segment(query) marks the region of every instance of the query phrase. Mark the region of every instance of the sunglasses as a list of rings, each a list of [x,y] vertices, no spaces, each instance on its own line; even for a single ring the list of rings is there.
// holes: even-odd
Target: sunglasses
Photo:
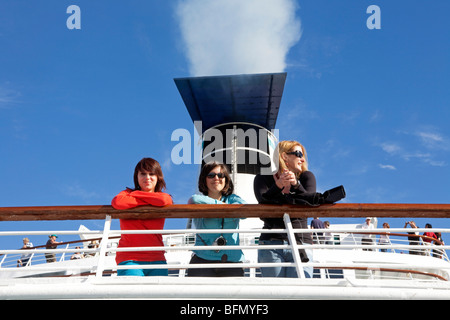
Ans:
[[[225,176],[225,174],[223,173],[211,173],[213,172],[207,174],[207,178],[212,179],[216,178],[214,177],[216,176],[220,179],[224,178]]]
[[[299,158],[303,158],[303,154],[302,152],[297,150],[298,151],[289,152],[286,154],[290,155],[294,155]]]

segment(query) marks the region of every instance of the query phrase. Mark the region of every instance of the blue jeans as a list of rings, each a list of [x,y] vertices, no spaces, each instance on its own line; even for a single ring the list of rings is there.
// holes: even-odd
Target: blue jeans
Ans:
[[[122,270],[117,270],[117,275],[120,276],[168,276],[168,269],[120,269]],[[122,266],[125,265],[153,265],[158,264],[165,265],[168,263],[165,261],[139,261],[127,260],[129,261],[124,261],[118,264]]]
[[[294,262],[294,261],[291,249],[270,249],[266,250],[262,249],[258,249],[258,263],[273,263],[290,262]],[[295,267],[287,267],[278,266],[274,267],[261,267],[262,277],[275,277],[296,278],[298,277],[297,272]],[[261,245],[285,245],[290,243],[286,240],[263,240],[258,242]],[[312,267],[305,268],[303,268],[306,278],[311,278],[313,269]],[[312,261],[312,249],[305,249],[308,258]]]

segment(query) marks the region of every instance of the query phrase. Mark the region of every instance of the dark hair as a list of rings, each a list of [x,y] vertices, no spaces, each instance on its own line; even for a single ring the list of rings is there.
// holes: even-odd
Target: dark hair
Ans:
[[[166,188],[166,184],[164,178],[161,167],[158,161],[157,161],[152,158],[142,158],[138,163],[135,168],[134,175],[134,180],[135,190],[140,190],[138,179],[138,172],[149,172],[156,175],[158,179],[155,188],[155,192],[160,192]]]
[[[221,172],[225,174],[225,186],[221,192],[223,196],[227,196],[233,193],[234,189],[234,186],[231,179],[227,166],[221,163],[215,162],[210,162],[203,165],[199,176],[198,185],[199,191],[205,195],[208,195],[208,190],[206,182],[207,176],[214,168],[219,167],[221,168]]]

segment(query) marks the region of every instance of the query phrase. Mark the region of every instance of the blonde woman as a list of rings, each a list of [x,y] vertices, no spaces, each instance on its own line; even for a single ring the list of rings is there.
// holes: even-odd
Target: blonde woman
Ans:
[[[279,170],[273,175],[256,175],[254,182],[254,189],[255,195],[259,203],[266,203],[279,204],[288,203],[287,195],[291,194],[316,193],[316,179],[313,173],[308,170],[308,165],[306,151],[303,145],[296,141],[280,141],[277,147],[279,160]],[[293,262],[293,258],[291,250],[287,249],[258,249],[258,261],[262,263],[271,262]],[[297,273],[295,267],[265,267],[261,268],[263,277],[297,277]],[[287,233],[262,233],[259,242],[260,246],[269,245],[288,244]],[[285,229],[284,222],[282,218],[261,218],[264,222],[264,229]],[[298,244],[312,244],[312,239],[311,234],[307,233],[295,235]],[[307,228],[307,218],[291,218],[293,228]],[[300,255],[303,262],[309,261],[308,255],[304,250],[300,250]],[[312,276],[311,271],[305,269],[305,276],[308,277]]]

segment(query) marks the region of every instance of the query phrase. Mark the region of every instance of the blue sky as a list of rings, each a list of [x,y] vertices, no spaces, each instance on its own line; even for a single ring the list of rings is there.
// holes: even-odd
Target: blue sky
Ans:
[[[406,0],[390,1],[380,0],[228,1],[226,7],[217,9],[208,1],[193,0],[187,1],[138,0],[124,1],[49,0],[37,2],[0,0],[0,206],[107,205],[115,195],[131,184],[134,165],[144,156],[154,157],[162,164],[169,192],[177,203],[185,203],[196,190],[198,165],[174,165],[169,157],[176,142],[170,141],[173,130],[184,128],[193,133],[193,126],[172,78],[200,75],[271,72],[286,71],[288,75],[277,123],[281,139],[296,139],[307,147],[311,171],[315,172],[320,192],[343,183],[347,191],[347,202],[392,203],[449,203],[450,178],[450,80],[450,28],[448,21],[450,2],[443,0],[428,1]],[[365,11],[373,3],[381,9],[381,29],[369,30],[365,22],[371,15]],[[67,29],[66,20],[72,15],[65,12],[71,4],[81,8],[81,29]],[[64,230],[77,228],[78,221],[41,223],[32,227],[45,230],[55,227]],[[201,42],[205,58],[196,61],[194,45],[188,41]],[[17,224],[1,222],[0,230],[13,230],[19,228]],[[85,225],[93,229],[102,228],[102,222],[88,220]],[[403,227],[403,219],[391,219],[391,227]],[[181,225],[180,221],[167,220],[166,227],[171,228]],[[435,220],[434,225],[450,226],[446,220]],[[260,60],[260,64],[247,69],[251,62]],[[431,220],[419,219],[419,227]],[[228,51],[231,47],[235,49],[233,59]],[[19,229],[28,228],[28,224],[21,224]],[[277,57],[268,54],[273,48]],[[243,42],[234,42],[242,36]],[[14,242],[8,248],[18,247]]]

